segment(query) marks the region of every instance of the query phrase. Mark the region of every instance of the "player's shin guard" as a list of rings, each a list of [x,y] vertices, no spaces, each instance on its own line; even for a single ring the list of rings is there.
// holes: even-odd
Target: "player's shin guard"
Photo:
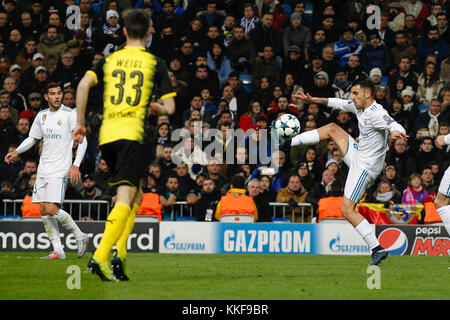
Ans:
[[[75,235],[75,238],[78,240],[82,239],[84,235],[70,215],[65,211],[61,209],[60,208],[56,214],[55,214],[54,218],[66,229]]]
[[[108,257],[111,250],[113,246],[117,241],[123,232],[127,222],[131,210],[130,206],[125,203],[121,202],[117,202],[107,218],[105,225],[105,229],[104,234],[98,247],[94,254],[94,255],[100,262],[104,262],[108,261]]]
[[[135,221],[135,216],[139,209],[139,205],[135,203],[134,202],[133,208],[130,213],[123,231],[116,243],[116,246],[119,257],[123,259],[126,259],[127,255],[127,240],[133,229]]]
[[[317,129],[314,130],[308,131],[307,131],[300,134],[291,139],[293,140],[292,141],[291,146],[302,145],[302,144],[306,145],[310,145],[319,143],[320,141],[320,137],[319,133]]]
[[[450,237],[450,205],[448,205],[437,209],[437,211],[439,214],[444,224],[446,230]]]
[[[42,221],[44,225],[45,230],[53,247],[54,252],[61,253],[65,252],[64,251],[61,242],[59,234],[59,230],[57,221],[51,216],[49,215],[44,215],[46,216],[42,216]]]
[[[379,242],[372,230],[371,226],[370,225],[366,219],[363,219],[355,228],[358,233],[359,233],[362,238],[371,249],[373,249],[379,246]]]

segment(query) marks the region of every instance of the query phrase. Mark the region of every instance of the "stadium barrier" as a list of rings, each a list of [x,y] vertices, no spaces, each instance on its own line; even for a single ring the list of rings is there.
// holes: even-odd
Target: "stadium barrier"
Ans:
[[[336,255],[371,255],[370,249],[350,223],[344,222],[338,224],[322,223],[244,223],[198,222],[187,221],[182,223],[174,221],[164,221],[157,223],[136,221],[134,228],[128,239],[127,248],[129,252],[143,253],[216,254],[309,254]],[[443,225],[426,226],[422,225],[373,225],[369,225],[382,245],[388,249],[392,255],[423,255],[448,256],[450,252],[450,239]],[[0,220],[0,251],[45,252],[51,251],[52,247],[41,220]],[[88,252],[94,251],[98,246],[103,235],[105,225],[103,221],[79,221],[78,226],[89,236]],[[76,238],[62,227],[60,231],[61,240],[66,252],[76,252]]]
[[[93,220],[100,221],[105,220],[112,207],[112,203],[106,200],[74,200],[68,199],[64,201],[63,208],[71,214],[75,221],[84,220]],[[288,213],[287,209],[291,206],[286,203],[270,202],[268,205],[272,207],[273,218],[286,220],[290,214],[292,216],[290,221],[300,222],[313,221],[314,214],[312,205],[308,203],[298,203],[298,208]],[[184,221],[187,219],[177,219],[181,217],[194,217],[194,205],[190,205],[185,201],[178,201],[171,207],[170,216],[170,221]],[[24,199],[4,199],[2,208],[4,213],[0,216],[22,216],[21,207]],[[179,212],[178,217],[175,213]]]

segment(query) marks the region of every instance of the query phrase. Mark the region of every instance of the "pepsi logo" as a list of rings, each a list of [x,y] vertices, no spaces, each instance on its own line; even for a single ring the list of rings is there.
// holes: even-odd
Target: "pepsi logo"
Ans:
[[[390,228],[383,230],[380,234],[378,238],[381,246],[389,250],[390,254],[395,255],[403,255],[406,251],[408,247],[408,241],[407,237],[405,233],[399,229],[395,228]]]

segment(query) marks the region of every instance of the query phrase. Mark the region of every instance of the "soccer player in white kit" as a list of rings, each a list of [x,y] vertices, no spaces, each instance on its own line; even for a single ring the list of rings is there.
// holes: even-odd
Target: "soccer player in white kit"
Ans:
[[[347,111],[357,115],[360,134],[358,143],[345,131],[335,123],[331,123],[315,130],[305,132],[283,142],[283,148],[303,144],[315,144],[320,141],[330,139],[334,141],[344,156],[344,161],[349,167],[349,172],[345,183],[344,198],[341,210],[343,215],[353,226],[372,250],[372,260],[370,265],[377,265],[388,256],[389,252],[380,245],[368,221],[356,211],[356,205],[363,196],[369,183],[375,180],[383,169],[385,155],[388,148],[388,139],[408,139],[404,128],[391,118],[385,109],[374,100],[374,85],[367,81],[359,81],[352,86],[352,100],[347,100],[336,98],[317,98],[299,91],[294,97],[305,103],[325,104],[334,109]]]
[[[436,196],[434,200],[434,203],[441,218],[444,224],[446,230],[450,237],[450,207],[449,203],[450,193],[450,167],[448,167],[445,172],[443,176]],[[450,145],[450,134],[438,136],[435,140],[435,144],[437,148],[442,148],[446,145]]]
[[[76,239],[78,254],[80,259],[86,251],[88,236],[82,232],[69,214],[61,208],[64,199],[66,184],[66,177],[70,176],[71,182],[77,183],[81,177],[79,167],[84,156],[87,146],[86,138],[78,145],[76,158],[72,166],[72,148],[74,144],[72,133],[77,123],[77,111],[62,105],[63,93],[59,84],[55,83],[49,83],[44,96],[50,108],[42,110],[37,114],[30,130],[29,137],[24,140],[14,152],[8,153],[5,157],[5,162],[10,163],[16,161],[21,153],[26,152],[39,140],[43,139],[43,146],[38,168],[36,181],[33,190],[32,201],[40,204],[40,210],[44,226],[54,250],[43,259],[65,259],[65,253],[59,235],[58,222],[68,230],[73,233]]]

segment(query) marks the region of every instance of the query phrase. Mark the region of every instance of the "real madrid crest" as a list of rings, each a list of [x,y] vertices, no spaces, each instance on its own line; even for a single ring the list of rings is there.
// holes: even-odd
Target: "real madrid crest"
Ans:
[[[62,120],[58,120],[57,125],[61,126],[62,124]]]
[[[42,117],[42,121],[45,121],[47,117],[47,116],[45,113]]]

